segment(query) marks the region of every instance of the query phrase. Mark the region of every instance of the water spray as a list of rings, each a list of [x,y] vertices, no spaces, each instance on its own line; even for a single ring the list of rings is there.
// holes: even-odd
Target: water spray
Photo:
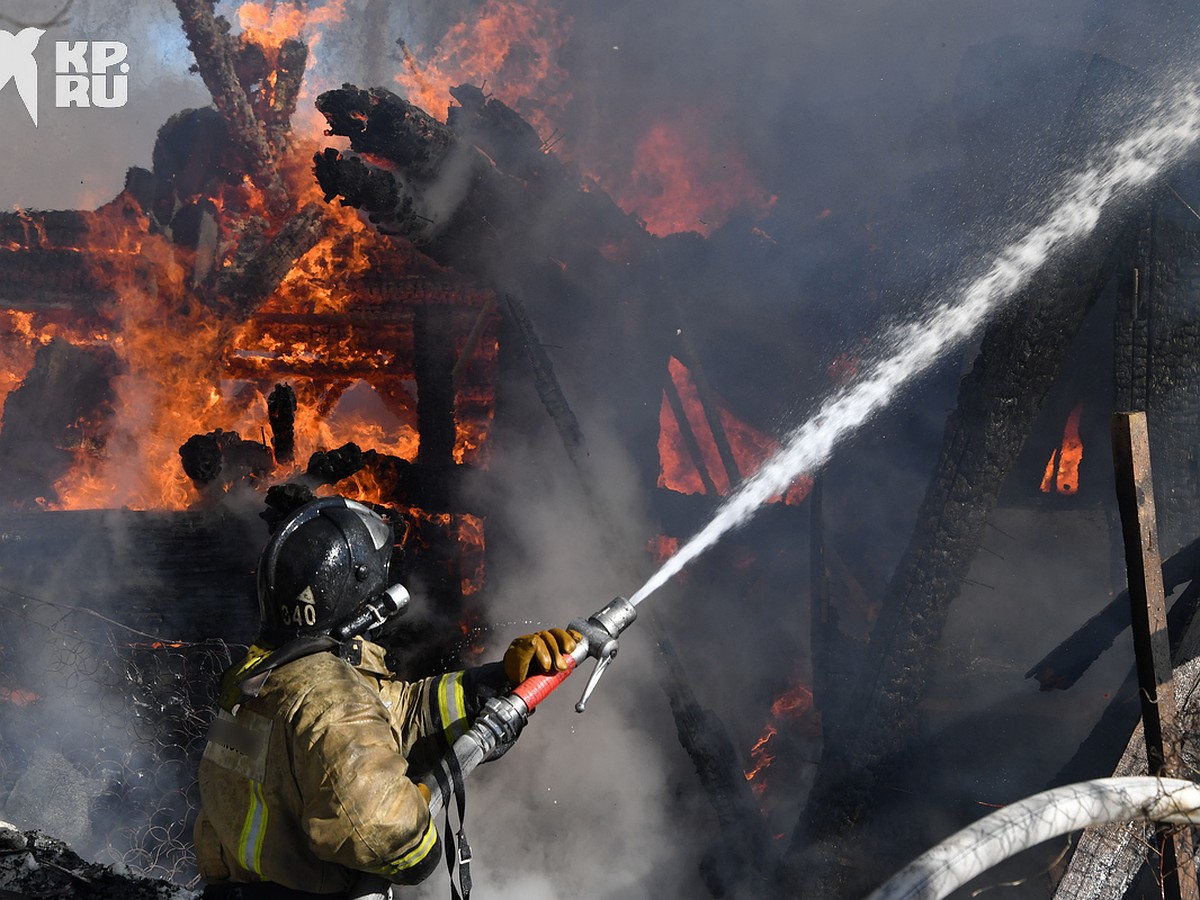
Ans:
[[[747,522],[772,497],[783,492],[800,475],[814,472],[830,458],[835,447],[867,422],[952,349],[963,344],[1054,255],[1070,247],[1096,229],[1105,206],[1151,181],[1200,140],[1200,85],[1192,83],[1175,90],[1151,112],[1153,123],[1112,146],[1088,167],[1070,177],[1041,222],[1001,249],[983,274],[967,282],[917,320],[887,330],[878,343],[884,349],[860,377],[833,393],[810,419],[790,432],[777,452],[721,504],[712,519],[627,600],[620,596],[586,619],[575,619],[567,626],[583,636],[559,673],[532,676],[505,696],[491,700],[424,782],[431,794],[430,813],[436,816],[455,792],[462,804],[462,781],[478,764],[503,752],[514,743],[532,713],[589,655],[598,661],[575,709],[581,713],[597,683],[618,652],[618,637],[637,617],[637,606],[729,532]],[[901,896],[935,896],[918,892]],[[469,851],[459,861],[466,867]],[[354,897],[376,896],[363,891]]]
[[[629,599],[635,607],[730,531],[744,524],[772,497],[782,492],[800,475],[813,473],[828,461],[835,447],[893,401],[913,381],[934,366],[949,351],[963,344],[1055,254],[1072,246],[1095,229],[1105,206],[1151,181],[1200,140],[1200,85],[1189,83],[1173,92],[1151,112],[1151,124],[1107,149],[1091,165],[1069,177],[1041,222],[1002,249],[981,276],[969,281],[914,322],[891,328],[879,340],[883,355],[868,364],[860,377],[830,395],[814,416],[787,435],[781,448],[751,477],[745,480],[723,503],[708,524],[684,545]]]

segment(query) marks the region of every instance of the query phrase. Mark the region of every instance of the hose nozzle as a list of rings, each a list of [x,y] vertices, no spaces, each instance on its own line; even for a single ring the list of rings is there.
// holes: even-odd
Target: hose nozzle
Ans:
[[[636,608],[625,598],[617,596],[604,607],[586,619],[577,619],[568,623],[568,627],[582,634],[587,648],[587,655],[596,659],[597,663],[575,708],[577,712],[582,713],[595,687],[619,649],[617,637],[637,618]]]

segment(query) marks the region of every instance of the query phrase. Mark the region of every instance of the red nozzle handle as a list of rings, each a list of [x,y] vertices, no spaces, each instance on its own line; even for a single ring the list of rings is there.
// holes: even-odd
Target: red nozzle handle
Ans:
[[[512,693],[522,700],[531,712],[564,681],[571,674],[577,662],[573,656],[566,655],[566,669],[551,675],[532,675],[513,689]]]

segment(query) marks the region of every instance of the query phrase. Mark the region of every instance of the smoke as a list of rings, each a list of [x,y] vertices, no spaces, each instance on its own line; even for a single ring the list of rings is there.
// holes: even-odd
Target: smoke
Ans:
[[[667,274],[689,300],[680,316],[731,408],[762,429],[784,434],[828,387],[827,366],[842,349],[862,356],[861,335],[996,236],[996,216],[1020,207],[1042,184],[1052,126],[1071,102],[1093,52],[1143,72],[1172,55],[1182,16],[1162,2],[929,0],[923,3],[775,3],[564,3],[570,31],[561,55],[561,153],[623,195],[632,185],[639,147],[656,126],[668,122],[699,148],[729,148],[775,204],[734,210],[705,243],[680,238],[666,244]],[[638,622],[583,717],[571,711],[590,664],[545,704],[509,757],[480,769],[468,787],[468,822],[478,882],[507,897],[703,897],[697,863],[716,839],[711,811],[675,738],[645,623]],[[119,192],[128,166],[149,166],[156,129],[175,111],[208,104],[170,1],[75,0],[67,22],[50,29],[39,52],[41,120],[34,130],[13,88],[0,90],[0,117],[7,123],[0,196],[2,208],[89,208]],[[505,437],[488,482],[508,489],[488,502],[506,513],[489,524],[489,619],[559,626],[640,585],[648,573],[627,561],[655,531],[640,495],[643,478],[608,411],[579,400],[601,365],[583,373],[576,346],[556,356],[585,428],[604,506],[598,519],[548,425]],[[719,583],[691,580],[687,597],[656,596],[648,603],[680,645],[701,702],[720,712],[740,746],[749,746],[766,718],[771,693],[807,666],[805,534],[767,525],[753,536],[766,563],[743,577],[725,570]],[[912,407],[885,417],[845,455],[868,463],[866,475],[834,460],[830,543],[883,583],[902,547],[960,363],[953,359],[919,386]],[[321,36],[307,80],[307,98],[345,81],[390,86],[405,62],[395,40],[431,47],[476,4],[347,2],[345,22]],[[1056,577],[1062,564],[1043,543],[1027,578],[980,567],[971,576],[993,588],[970,596],[971,617],[951,623],[950,638],[1008,666],[1041,653],[1018,648],[1027,637],[1025,595],[1077,598],[1054,609],[1044,636],[1069,626],[1097,588],[1090,578]],[[53,40],[124,40],[131,58],[129,105],[119,110],[54,108]],[[1019,677],[997,678],[976,668],[957,702],[980,711],[1002,705],[1021,690]],[[1031,771],[1051,769],[1063,753],[1045,728]],[[841,598],[846,631],[864,633],[872,613]],[[496,658],[524,625],[490,632],[486,656]],[[58,5],[39,0],[20,9],[23,21],[54,13]],[[442,897],[445,886],[434,876],[421,892]],[[957,710],[935,724],[961,728]],[[1012,765],[1013,783],[1034,777]],[[446,204],[456,200],[447,171]],[[75,589],[46,581],[47,592]],[[729,597],[751,598],[731,611]]]

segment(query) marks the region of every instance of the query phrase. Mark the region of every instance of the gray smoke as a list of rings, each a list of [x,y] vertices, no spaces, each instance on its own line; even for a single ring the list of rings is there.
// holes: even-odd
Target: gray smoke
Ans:
[[[1046,72],[1081,71],[1094,52],[1143,71],[1170,56],[1181,18],[1161,2],[929,0],[919,4],[593,2],[562,4],[572,23],[559,63],[566,73],[561,150],[586,170],[619,179],[631,169],[638,141],[661,119],[683,122],[697,147],[736,148],[760,186],[780,199],[761,225],[780,249],[768,252],[729,237],[757,223],[742,219],[695,252],[697,281],[710,271],[726,286],[748,257],[759,264],[736,293],[695,299],[697,330],[720,334],[702,353],[734,411],[776,434],[800,421],[800,409],[828,383],[823,370],[838,350],[854,346],[874,318],[947,263],[945,246],[983,245],[993,233],[991,220],[938,221],[939,201],[971,152],[972,125],[991,119],[1033,137],[998,149],[1024,162],[1071,96],[1043,95]],[[570,710],[588,673],[575,676],[543,706],[510,756],[479,771],[469,787],[468,823],[481,895],[523,897],[703,897],[696,866],[718,837],[708,807],[674,735],[646,623],[638,622],[583,717]],[[12,86],[0,90],[5,156],[0,173],[0,208],[90,208],[118,193],[128,166],[148,166],[157,128],[175,111],[208,103],[170,1],[74,0],[66,21],[49,29],[39,48],[41,121],[35,130]],[[489,618],[559,625],[637,588],[648,573],[609,556],[613,540],[634,545],[654,532],[638,495],[639,476],[608,428],[611,411],[589,407],[572,394],[622,533],[614,537],[590,515],[575,474],[544,422],[494,460],[491,483],[508,485],[504,539],[515,552],[490,570]],[[721,714],[739,746],[748,747],[761,731],[773,695],[806,660],[807,584],[773,584],[768,570],[742,609],[701,582],[647,602],[676,638],[700,700]],[[982,557],[971,577],[989,586],[968,595],[947,636],[973,665],[947,663],[941,688],[958,687],[949,712],[934,711],[933,728],[962,728],[960,712],[1003,708],[1030,688],[1008,670],[1000,677],[987,667],[993,660],[1036,659],[1108,583],[1100,548],[1086,578],[1066,574],[1037,531],[1021,549],[1035,576]],[[832,465],[842,511],[830,513],[830,537],[877,578],[863,587],[875,598],[907,535],[959,368],[954,361],[922,386],[911,407],[886,415],[854,454],[871,466],[870,479]],[[474,4],[347,2],[345,22],[321,37],[308,78],[309,97],[345,81],[388,85],[404,63],[395,39],[429,47]],[[129,45],[130,101],[122,110],[54,108],[54,40],[121,40]],[[1059,745],[1048,728],[1033,753],[987,783],[995,792],[1058,765],[1086,726],[1074,720]],[[1032,595],[1067,598],[1050,610],[1037,646],[1020,652],[1030,610],[1016,601]],[[60,2],[0,4],[6,30],[54,16]],[[1022,204],[1030,188],[993,171],[996,191],[984,213]],[[1123,668],[1120,660],[1093,674],[1092,707]],[[780,535],[773,552],[793,558],[806,552],[803,535]],[[521,626],[488,634],[486,657],[497,658]],[[1001,716],[970,745],[1004,742]],[[1074,698],[1055,694],[1041,705],[1055,721]],[[846,628],[865,632],[867,614],[859,609]],[[790,830],[795,813],[787,810],[771,824]],[[445,896],[436,875],[421,895]],[[570,354],[556,358],[570,387]],[[1010,552],[1005,540],[993,539],[994,556]]]

